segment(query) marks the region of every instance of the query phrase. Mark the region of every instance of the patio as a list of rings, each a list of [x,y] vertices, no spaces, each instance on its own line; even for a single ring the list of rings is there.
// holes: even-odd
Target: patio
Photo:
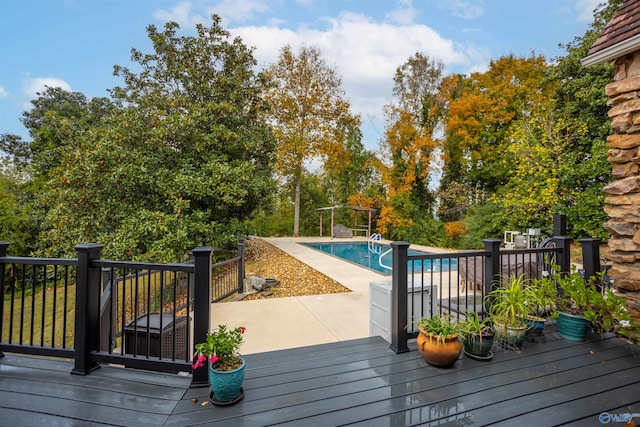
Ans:
[[[555,331],[555,325],[549,325],[545,339],[527,340],[519,352],[495,350],[493,361],[483,362],[462,357],[452,369],[439,369],[426,364],[411,341],[410,352],[395,354],[383,339],[375,337],[248,355],[244,400],[232,407],[216,407],[208,402],[208,388],[189,388],[191,377],[104,366],[86,376],[71,375],[73,362],[8,354],[0,360],[0,424],[29,426],[58,425],[144,425],[161,426],[205,425],[253,426],[278,425],[331,426],[335,425],[390,426],[421,425],[560,425],[602,425],[599,417],[614,424],[627,414],[640,416],[640,346],[631,345],[613,335],[589,336],[587,342],[577,343],[561,339]]]

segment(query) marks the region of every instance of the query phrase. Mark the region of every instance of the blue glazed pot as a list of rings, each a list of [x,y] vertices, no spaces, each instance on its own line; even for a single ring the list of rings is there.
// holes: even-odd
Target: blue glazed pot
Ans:
[[[528,328],[526,335],[533,336],[540,336],[544,335],[545,319],[531,316],[523,320]]]
[[[557,323],[559,335],[563,338],[572,341],[580,342],[585,340],[585,336],[589,325],[587,320],[583,316],[570,314],[565,312],[559,312]]]
[[[229,402],[237,398],[240,393],[240,389],[244,380],[245,372],[245,361],[241,357],[242,364],[239,368],[229,371],[221,371],[213,369],[212,364],[208,363],[209,369],[209,381],[211,389],[215,395],[215,399],[220,402]]]

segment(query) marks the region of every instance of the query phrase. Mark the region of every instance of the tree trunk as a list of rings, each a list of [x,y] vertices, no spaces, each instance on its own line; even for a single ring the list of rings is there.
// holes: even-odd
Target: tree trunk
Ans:
[[[293,237],[299,237],[299,227],[300,205],[301,179],[298,179],[296,183],[295,193],[294,208],[294,222]]]

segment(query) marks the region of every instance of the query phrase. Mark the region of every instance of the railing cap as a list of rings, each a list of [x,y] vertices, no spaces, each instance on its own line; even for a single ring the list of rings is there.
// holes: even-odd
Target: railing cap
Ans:
[[[578,242],[583,243],[597,243],[601,242],[601,239],[597,238],[581,238],[583,239],[579,239]]]
[[[105,245],[94,243],[88,243],[86,244],[80,244],[75,246],[76,251],[88,251],[101,250],[104,246]]]
[[[409,247],[410,245],[410,243],[405,241],[393,241],[395,242],[391,242],[390,245],[392,247],[396,247],[400,248]]]
[[[214,250],[212,248],[208,246],[203,246],[205,247],[197,247],[191,250],[193,251],[190,251],[194,254],[203,254],[210,253]]]
[[[489,239],[483,239],[482,241],[487,243],[491,243],[500,242],[501,244],[502,240],[501,239],[491,238],[487,238]]]

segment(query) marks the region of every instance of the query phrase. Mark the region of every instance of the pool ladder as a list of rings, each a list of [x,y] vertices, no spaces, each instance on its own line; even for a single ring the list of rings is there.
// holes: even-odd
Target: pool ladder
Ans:
[[[392,270],[392,267],[382,263],[383,257],[390,253],[392,251],[392,247],[388,250],[381,254],[381,247],[379,242],[383,239],[380,233],[373,233],[368,240],[368,248],[371,253],[379,255],[379,265],[383,268],[388,270]]]

